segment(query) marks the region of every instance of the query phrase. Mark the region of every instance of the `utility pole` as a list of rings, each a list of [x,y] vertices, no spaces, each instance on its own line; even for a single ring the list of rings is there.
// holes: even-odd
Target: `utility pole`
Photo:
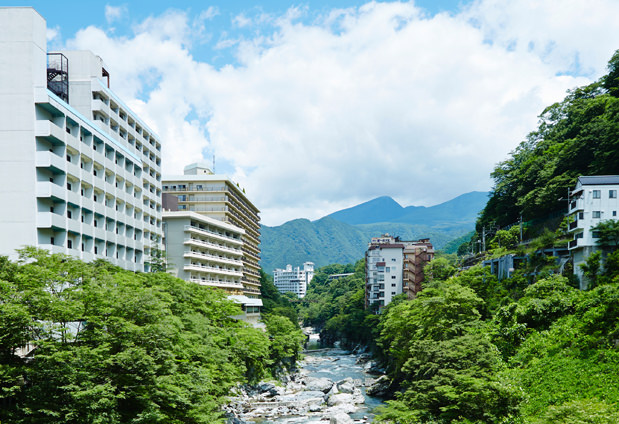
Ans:
[[[486,242],[485,238],[486,234],[485,230],[485,226],[483,226],[482,229],[482,244],[483,250],[481,251],[485,251],[486,249]]]
[[[522,244],[523,238],[523,223],[522,214],[520,214],[520,219],[519,223],[520,227],[520,241]]]

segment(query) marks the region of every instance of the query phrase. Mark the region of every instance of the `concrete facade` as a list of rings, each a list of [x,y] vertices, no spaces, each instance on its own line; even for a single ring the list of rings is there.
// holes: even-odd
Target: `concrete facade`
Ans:
[[[283,269],[274,269],[274,284],[280,293],[292,292],[299,298],[305,297],[309,284],[313,278],[314,274],[314,263],[310,262],[305,262],[302,267],[293,267],[289,264]]]
[[[591,229],[602,221],[619,219],[619,176],[614,175],[610,176],[579,176],[575,189],[570,194],[570,201],[567,215],[570,217],[569,230],[575,238],[569,243],[569,249],[574,261],[574,274],[579,278],[581,288],[585,289],[587,284],[583,277],[583,272],[579,265],[584,263],[590,254],[599,248],[597,244],[597,234]]]
[[[54,253],[66,253],[86,261],[101,258],[129,270],[147,271],[150,249],[160,246],[162,225],[161,218],[161,144],[158,138],[108,87],[109,77],[102,59],[88,51],[47,52],[45,20],[33,9],[28,7],[0,8],[0,54],[5,58],[0,69],[0,147],[0,176],[5,182],[0,189],[0,201],[9,207],[0,208],[0,254],[16,259],[16,249],[29,245],[44,248]]]
[[[244,230],[241,249],[243,253],[241,260],[243,261],[241,281],[243,285],[243,293],[250,298],[258,298],[260,294],[260,250],[259,246],[260,230],[259,210],[252,204],[242,189],[227,176],[213,174],[206,164],[195,163],[185,167],[184,175],[170,176],[165,176],[163,182],[163,192],[178,196],[178,211],[190,211],[227,223],[231,224]]]
[[[421,283],[424,277],[423,268],[434,256],[434,250],[428,238],[417,241],[402,241],[386,234],[380,237],[372,238],[365,255],[366,263],[366,307],[376,303],[379,310],[390,303],[394,296],[404,293],[411,299],[421,290]]]

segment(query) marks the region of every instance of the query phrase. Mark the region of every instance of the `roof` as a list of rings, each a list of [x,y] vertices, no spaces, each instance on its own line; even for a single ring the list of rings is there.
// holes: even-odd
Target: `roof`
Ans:
[[[229,299],[241,304],[248,306],[263,306],[262,299],[250,298],[244,295],[229,295],[228,298]]]
[[[601,175],[599,176],[581,176],[577,179],[581,185],[612,185],[619,184],[619,175]]]

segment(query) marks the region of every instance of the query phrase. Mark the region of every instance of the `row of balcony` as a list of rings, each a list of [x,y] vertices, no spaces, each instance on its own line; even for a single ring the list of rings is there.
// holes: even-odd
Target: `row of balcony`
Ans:
[[[184,258],[190,258],[203,259],[231,265],[242,266],[243,262],[240,260],[219,256],[205,253],[196,251],[190,251],[184,253]]]
[[[233,238],[224,234],[204,228],[200,228],[195,226],[189,225],[185,225],[183,229],[187,232],[191,232],[207,236],[212,237],[221,241],[231,243],[240,246],[243,244],[242,240],[239,238]]]
[[[208,248],[236,255],[240,257],[242,256],[242,252],[240,249],[226,246],[195,238],[192,237],[184,239],[184,245],[194,245],[200,247]]]

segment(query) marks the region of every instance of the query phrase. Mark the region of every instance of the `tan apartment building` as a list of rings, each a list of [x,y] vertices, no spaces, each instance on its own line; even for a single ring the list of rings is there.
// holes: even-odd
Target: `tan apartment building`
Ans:
[[[260,296],[260,251],[259,247],[260,229],[259,211],[250,201],[243,190],[227,176],[213,174],[206,164],[200,163],[194,163],[185,167],[183,175],[171,176],[164,176],[162,186],[164,194],[170,194],[176,196],[178,211],[192,212],[227,223],[231,224],[243,230],[241,250],[243,294],[251,298],[256,298]]]

